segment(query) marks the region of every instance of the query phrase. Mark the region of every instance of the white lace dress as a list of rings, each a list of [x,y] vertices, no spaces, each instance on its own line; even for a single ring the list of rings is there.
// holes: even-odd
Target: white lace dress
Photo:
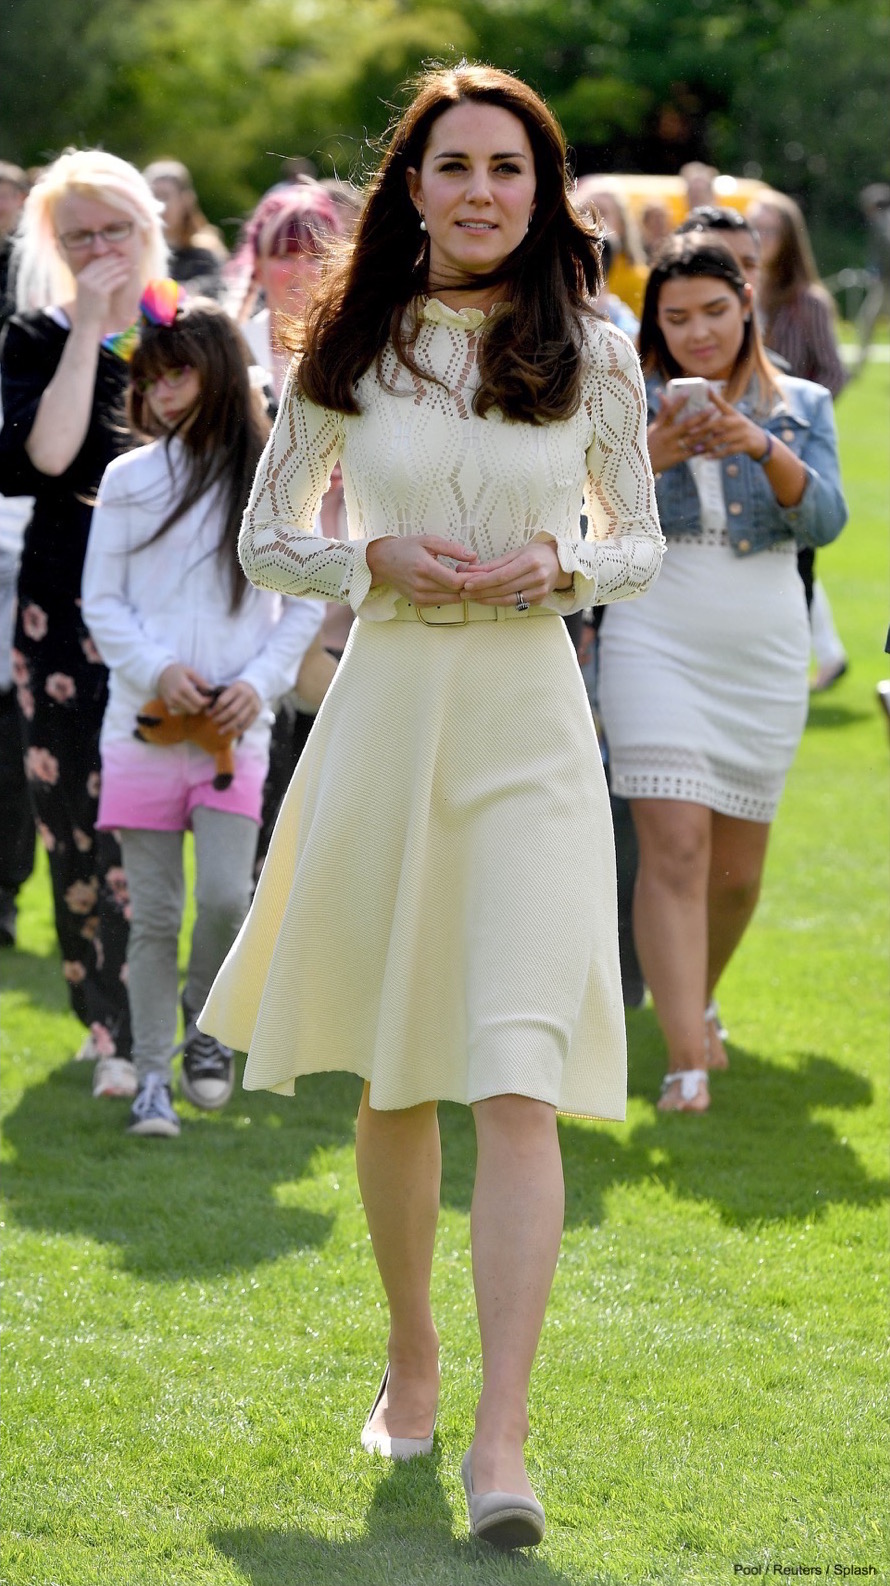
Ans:
[[[621,1118],[626,1096],[624,1026],[618,962],[613,843],[603,773],[582,679],[563,623],[554,616],[440,627],[393,619],[398,598],[391,588],[370,589],[365,543],[380,535],[434,532],[468,543],[486,561],[543,533],[552,536],[575,588],[548,601],[553,613],[640,593],[658,572],[663,551],[645,436],[645,398],[636,355],[626,339],[606,323],[591,322],[582,407],[568,421],[537,428],[471,412],[482,312],[450,310],[434,300],[424,304],[414,355],[440,382],[414,377],[390,355],[359,383],[360,416],[346,417],[306,402],[288,385],[242,528],[241,555],[250,577],[261,586],[348,602],[359,617],[285,800],[249,916],[215,984],[199,1023],[248,1055],[245,1086],[291,1092],[299,1074],[345,1068],[370,1081],[372,1106],[393,1110],[436,1098],[467,1102],[506,1092],[535,1096],[573,1114]],[[318,503],[336,458],[342,465],[351,541],[321,543],[311,532]],[[592,538],[581,542],[577,527],[585,493]]]
[[[658,584],[635,609],[623,608],[605,614],[599,640],[598,706],[607,740],[612,791],[626,798],[666,798],[702,804],[722,814],[759,822],[772,821],[805,724],[808,705],[809,634],[804,589],[797,569],[796,544],[791,538],[757,554],[739,558],[730,548],[720,462],[697,457],[690,462],[700,501],[702,534],[670,538]]]

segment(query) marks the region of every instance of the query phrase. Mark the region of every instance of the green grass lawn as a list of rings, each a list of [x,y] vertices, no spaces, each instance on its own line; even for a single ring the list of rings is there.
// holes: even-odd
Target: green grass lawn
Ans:
[[[346,1075],[301,1081],[296,1100],[239,1092],[219,1117],[189,1110],[180,1141],[134,1141],[125,1135],[126,1103],[91,1101],[88,1067],[71,1062],[82,1033],[66,1007],[42,867],[25,893],[20,949],[3,957],[5,1533],[0,1578],[5,1586],[446,1586],[515,1581],[534,1586],[624,1586],[782,1579],[775,1566],[832,1579],[890,1579],[881,1490],[890,1491],[887,1426],[887,724],[875,703],[888,615],[886,566],[888,365],[877,363],[844,396],[838,409],[852,522],[819,563],[852,664],[847,678],[817,701],[775,828],[762,906],[721,992],[733,1068],[713,1078],[713,1110],[703,1118],[655,1113],[663,1056],[652,1012],[630,1014],[630,1102],[626,1125],[561,1122],[569,1199],[565,1242],[534,1381],[531,1471],[548,1514],[548,1536],[535,1557],[501,1558],[468,1539],[459,1470],[479,1377],[467,1238],[473,1162],[471,1121],[461,1108],[442,1108],[446,1166],[434,1299],[442,1338],[443,1392],[435,1457],[397,1468],[362,1454],[357,1437],[384,1358],[386,1325],[351,1156],[359,1083]]]

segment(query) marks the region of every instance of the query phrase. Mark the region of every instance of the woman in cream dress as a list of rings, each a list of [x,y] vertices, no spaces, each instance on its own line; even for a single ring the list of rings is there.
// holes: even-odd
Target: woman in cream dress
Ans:
[[[251,913],[199,1021],[229,1043],[249,1050],[244,1084],[292,1092],[297,1074],[347,1068],[366,1079],[356,1135],[359,1180],[391,1319],[386,1376],[361,1436],[364,1447],[398,1458],[431,1450],[438,1391],[438,1341],[428,1298],[441,1173],[436,1101],[447,1098],[472,1106],[479,1145],[471,1234],[484,1372],[474,1443],[462,1466],[472,1530],[505,1547],[537,1543],[545,1523],[523,1467],[529,1378],[560,1243],[564,1199],[555,1112],[623,1118],[625,1066],[612,841],[604,778],[580,673],[559,613],[643,592],[656,575],[663,552],[645,443],[645,400],[637,358],[626,339],[585,307],[600,285],[597,243],[567,204],[563,139],[545,106],[523,84],[502,73],[471,66],[429,74],[395,132],[341,273],[330,276],[287,387],[242,529],[241,556],[257,584],[349,603],[358,618],[281,812]],[[326,541],[311,534],[318,502],[339,457],[352,540]],[[593,536],[581,542],[577,528],[584,494]]]

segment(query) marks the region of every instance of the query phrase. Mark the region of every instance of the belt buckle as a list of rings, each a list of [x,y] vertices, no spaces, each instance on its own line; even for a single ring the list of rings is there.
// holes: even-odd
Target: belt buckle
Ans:
[[[424,608],[419,605],[414,605],[418,618],[426,626],[461,626],[469,624],[468,600],[463,600],[460,604],[462,615],[453,619],[449,617],[442,620],[431,619],[423,615]],[[442,612],[457,608],[450,605],[430,608]]]

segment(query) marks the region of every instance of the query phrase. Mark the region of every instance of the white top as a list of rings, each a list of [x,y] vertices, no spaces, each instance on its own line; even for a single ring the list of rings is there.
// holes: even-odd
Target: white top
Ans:
[[[221,528],[215,493],[206,495],[153,544],[146,545],[181,491],[175,480],[182,465],[183,444],[174,437],[168,448],[161,440],[116,458],[105,471],[93,515],[82,584],[83,615],[110,673],[110,695],[102,732],[102,743],[132,736],[135,713],[155,695],[163,668],[177,661],[194,667],[213,687],[243,680],[252,685],[266,708],[255,725],[265,739],[272,716],[268,706],[293,685],[304,653],[320,625],[324,607],[316,601],[292,601],[249,587],[237,612],[230,612],[230,576],[217,555]]]
[[[722,463],[720,459],[701,455],[692,455],[687,462],[699,499],[702,539],[711,543],[727,533],[727,518],[723,482]],[[726,381],[710,381],[712,389],[723,395],[725,391]]]
[[[269,309],[264,309],[248,319],[238,322],[238,327],[253,357],[254,365],[271,378],[273,371],[273,357],[271,335],[271,317]]]
[[[702,538],[710,540],[726,532],[727,518],[723,485],[722,464],[720,459],[703,456],[693,456],[688,459],[687,465],[690,469],[699,499]]]
[[[585,330],[588,357],[578,411],[568,419],[539,426],[506,420],[495,411],[480,419],[472,410],[482,310],[453,310],[433,298],[424,302],[414,354],[418,367],[437,379],[421,379],[399,364],[391,348],[384,351],[380,378],[372,365],[357,384],[361,413],[351,417],[317,406],[297,393],[291,372],[242,525],[239,550],[248,577],[262,587],[346,602],[363,618],[378,621],[392,618],[398,594],[385,585],[373,589],[364,551],[368,541],[381,536],[435,533],[470,545],[484,563],[545,534],[555,540],[561,568],[575,576],[573,589],[553,593],[543,604],[562,613],[643,593],[657,574],[664,551],[646,442],[646,398],[637,356],[626,336],[606,322],[590,319]],[[342,463],[350,541],[318,540],[311,527],[336,459]],[[588,519],[588,539],[580,538],[582,503]]]

